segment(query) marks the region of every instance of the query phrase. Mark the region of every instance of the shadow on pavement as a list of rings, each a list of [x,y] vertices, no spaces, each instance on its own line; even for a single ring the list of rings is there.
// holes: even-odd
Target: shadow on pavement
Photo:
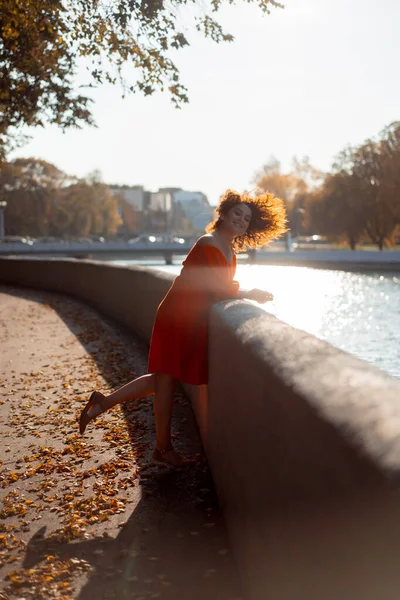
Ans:
[[[152,465],[149,459],[154,438],[154,425],[150,399],[127,403],[124,414],[130,435],[130,443],[135,450],[141,497],[126,522],[120,524],[120,530],[116,537],[105,536],[85,540],[62,542],[52,535],[46,536],[45,526],[29,540],[23,567],[29,569],[50,555],[66,558],[85,559],[93,567],[89,577],[77,597],[82,600],[95,598],[148,598],[205,600],[232,600],[241,597],[240,586],[230,553],[227,535],[207,465],[203,462],[194,467],[175,471]],[[95,362],[103,377],[111,387],[117,387],[146,372],[147,346],[123,332],[119,327],[82,303],[60,294],[2,286],[5,293],[47,305],[54,309]],[[182,392],[178,391],[174,411],[174,433],[178,450],[188,454],[201,453],[201,445],[192,411]],[[133,413],[136,420],[135,428],[129,427]]]

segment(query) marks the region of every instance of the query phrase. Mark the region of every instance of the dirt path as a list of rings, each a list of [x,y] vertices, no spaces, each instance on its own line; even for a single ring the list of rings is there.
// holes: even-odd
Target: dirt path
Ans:
[[[146,347],[86,306],[64,296],[12,287],[0,286],[0,513],[0,556],[1,598],[68,599],[114,598],[120,600],[158,598],[168,600],[239,600],[241,594],[222,518],[219,512],[209,472],[204,464],[186,471],[174,471],[153,465],[150,459],[154,436],[154,426],[150,399],[136,401],[108,413],[89,426],[83,438],[78,433],[77,418],[92,389],[107,391],[146,371]],[[191,410],[182,394],[177,394],[174,418],[175,445],[185,454],[202,452]]]

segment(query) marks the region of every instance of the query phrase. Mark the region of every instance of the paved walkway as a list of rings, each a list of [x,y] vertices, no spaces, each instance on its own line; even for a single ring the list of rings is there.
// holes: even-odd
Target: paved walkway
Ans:
[[[154,426],[150,400],[136,401],[115,409],[89,426],[83,438],[78,433],[77,418],[92,389],[107,391],[146,371],[146,347],[86,306],[64,296],[12,287],[0,286],[0,526],[0,598],[47,600],[114,598],[120,600],[158,598],[162,600],[239,600],[241,594],[223,522],[219,512],[208,469],[203,465],[180,472],[153,465],[150,459],[154,436]],[[176,447],[186,453],[200,452],[200,444],[192,413],[184,397],[178,393],[175,406],[174,432]]]

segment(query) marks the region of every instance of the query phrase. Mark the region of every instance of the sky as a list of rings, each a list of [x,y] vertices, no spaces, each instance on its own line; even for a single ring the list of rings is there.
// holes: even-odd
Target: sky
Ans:
[[[183,82],[188,87],[190,103],[176,110],[165,92],[145,98],[139,95],[130,95],[122,99],[120,86],[104,86],[94,92],[93,114],[98,128],[89,127],[64,133],[52,126],[30,131],[32,140],[9,157],[33,156],[47,160],[69,174],[83,177],[97,168],[106,183],[140,185],[155,192],[159,187],[176,187],[205,193],[213,205],[227,187],[244,191],[252,188],[255,174],[273,155],[280,161],[283,170],[290,170],[292,157],[308,156],[315,168],[328,171],[336,154],[349,144],[357,145],[379,133],[387,124],[400,119],[400,79],[399,75],[400,41],[397,29],[400,18],[400,0],[287,0],[284,9],[272,9],[270,15],[263,16],[257,7],[240,2],[235,6],[223,7],[218,19],[235,38],[235,42],[216,44],[192,32],[188,21],[187,32],[191,46],[173,54]]]

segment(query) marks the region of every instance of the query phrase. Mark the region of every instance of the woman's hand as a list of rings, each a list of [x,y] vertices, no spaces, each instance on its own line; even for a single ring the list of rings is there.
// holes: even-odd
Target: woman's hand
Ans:
[[[273,295],[270,293],[263,290],[257,289],[253,289],[248,292],[248,298],[262,304],[273,300]]]

